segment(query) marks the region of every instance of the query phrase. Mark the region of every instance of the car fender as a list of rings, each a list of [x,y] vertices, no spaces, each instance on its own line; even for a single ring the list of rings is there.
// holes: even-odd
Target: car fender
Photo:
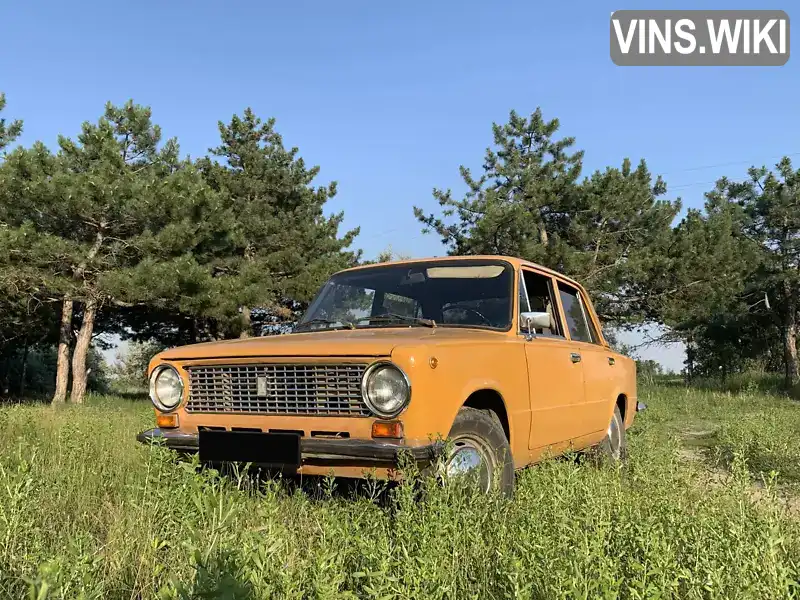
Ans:
[[[412,381],[412,401],[404,416],[407,434],[412,438],[446,437],[459,411],[474,393],[483,390],[492,390],[498,394],[505,407],[511,440],[527,440],[530,426],[530,406],[528,398],[528,378],[524,352],[518,352],[520,346],[502,343],[491,345],[471,345],[467,347],[397,347],[392,354],[392,360],[406,371]]]

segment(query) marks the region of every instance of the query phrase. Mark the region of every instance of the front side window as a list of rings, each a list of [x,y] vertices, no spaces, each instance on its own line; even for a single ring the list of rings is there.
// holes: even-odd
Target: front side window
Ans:
[[[512,296],[514,271],[506,262],[484,261],[444,260],[440,262],[411,263],[400,265],[368,267],[335,275],[324,285],[297,326],[296,331],[338,328],[420,326],[471,327],[507,330],[511,325]]]
[[[518,284],[519,291],[518,298],[519,308],[519,312],[521,313],[530,311],[530,307],[528,301],[525,283],[523,274],[520,271],[519,286]]]
[[[575,288],[559,281],[558,287],[565,318],[570,334],[572,340],[591,343],[593,341],[586,314],[578,292]]]
[[[551,326],[535,331],[539,335],[554,337],[564,337],[562,332],[552,288],[551,278],[545,275],[528,270],[522,269],[522,283],[524,283],[524,300],[521,296],[520,305],[524,311],[535,312],[545,312],[549,314]]]

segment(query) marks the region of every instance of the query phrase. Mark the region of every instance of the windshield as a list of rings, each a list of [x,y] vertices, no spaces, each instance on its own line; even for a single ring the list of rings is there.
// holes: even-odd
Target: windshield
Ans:
[[[323,286],[296,328],[297,331],[338,328],[348,328],[416,326],[474,327],[507,330],[511,325],[513,269],[509,263],[494,261],[444,261],[440,262],[410,263],[393,266],[378,266],[335,275]]]

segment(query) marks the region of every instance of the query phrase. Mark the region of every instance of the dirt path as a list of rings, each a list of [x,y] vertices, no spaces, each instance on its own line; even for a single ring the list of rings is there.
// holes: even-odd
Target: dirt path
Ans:
[[[730,471],[717,464],[712,455],[713,449],[713,437],[717,427],[711,422],[698,422],[679,431],[684,444],[678,451],[678,455],[681,460],[698,468],[706,475],[703,479],[703,484],[712,487],[722,487],[730,484],[732,479]],[[791,516],[800,519],[800,489],[794,486],[784,485],[778,485],[776,492],[777,498]],[[753,478],[751,489],[751,498],[758,503],[766,502],[768,498],[763,481]]]

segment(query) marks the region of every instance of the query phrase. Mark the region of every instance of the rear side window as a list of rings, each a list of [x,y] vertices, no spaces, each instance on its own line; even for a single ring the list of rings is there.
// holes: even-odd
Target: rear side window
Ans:
[[[566,323],[572,340],[593,343],[592,335],[587,316],[580,298],[578,291],[574,288],[559,281],[558,286]]]

